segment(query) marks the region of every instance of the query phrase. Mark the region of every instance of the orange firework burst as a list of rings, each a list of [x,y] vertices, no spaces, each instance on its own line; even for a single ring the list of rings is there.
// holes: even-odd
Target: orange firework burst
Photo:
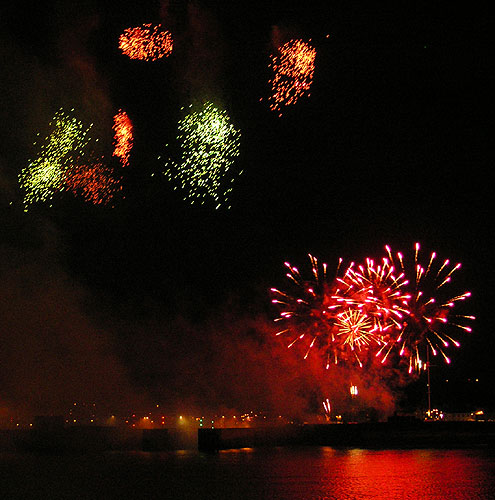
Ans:
[[[270,82],[272,90],[272,95],[268,98],[271,102],[270,109],[278,112],[280,117],[282,114],[282,107],[297,103],[299,98],[308,93],[312,83],[315,65],[316,50],[307,43],[301,40],[297,39],[288,42],[278,49],[278,54],[273,56],[270,66],[273,70],[274,76]]]
[[[127,28],[119,38],[119,47],[125,55],[132,59],[136,59],[148,61],[154,61],[163,57],[169,56],[173,48],[173,41],[170,32],[161,29],[161,25],[153,26],[150,24],[145,24],[141,27]]]
[[[80,196],[86,201],[98,205],[105,205],[109,203],[122,188],[119,180],[114,178],[110,169],[98,161],[91,165],[77,165],[68,170],[65,181],[67,188],[76,196]]]
[[[122,165],[123,166],[127,166],[129,162],[129,157],[133,144],[133,128],[131,120],[125,111],[119,110],[118,114],[114,116],[114,124],[113,129],[115,132],[114,139],[114,149],[113,156],[118,157]]]
[[[357,351],[368,350],[370,345],[383,343],[380,336],[376,334],[377,329],[373,324],[373,320],[363,312],[357,309],[348,309],[338,314],[336,319],[337,335],[342,337],[343,341],[343,346],[348,346],[354,355],[360,367],[363,366]]]

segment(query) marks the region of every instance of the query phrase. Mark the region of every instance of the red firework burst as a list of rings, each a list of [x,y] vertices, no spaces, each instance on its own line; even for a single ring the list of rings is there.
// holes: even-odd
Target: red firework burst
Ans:
[[[472,316],[454,314],[453,310],[456,304],[470,297],[471,293],[467,292],[453,295],[447,292],[452,276],[461,267],[460,263],[452,265],[448,259],[441,261],[437,263],[437,253],[431,252],[426,265],[420,263],[419,259],[420,245],[416,242],[415,247],[414,258],[406,260],[399,251],[396,255],[396,260],[402,272],[410,276],[409,285],[409,298],[405,300],[404,317],[394,323],[394,330],[390,337],[386,348],[381,349],[378,354],[384,363],[392,349],[397,346],[400,356],[408,360],[408,372],[418,371],[426,367],[430,353],[434,356],[441,355],[447,364],[451,362],[445,351],[450,346],[460,347],[460,342],[454,338],[455,331],[462,330],[470,333],[472,329],[466,322],[476,319]],[[392,265],[395,261],[390,248],[386,246],[387,253]]]
[[[301,40],[291,40],[278,49],[277,55],[272,56],[272,62],[270,66],[275,74],[270,82],[272,89],[272,93],[269,99],[271,102],[269,109],[278,112],[281,117],[283,107],[294,104],[303,96],[309,92],[312,83],[315,65],[316,49],[307,43]]]
[[[86,201],[96,205],[105,205],[109,203],[122,188],[119,180],[114,178],[110,169],[100,162],[95,162],[94,164],[88,165],[77,165],[68,170],[65,181],[67,188],[76,196],[80,196]]]
[[[161,29],[161,25],[153,26],[150,24],[145,24],[141,27],[127,28],[119,38],[119,47],[124,54],[133,59],[148,61],[154,61],[163,57],[169,56],[173,48],[173,40],[170,32]]]
[[[133,146],[133,126],[129,117],[125,111],[120,110],[115,116],[113,129],[115,133],[114,138],[114,150],[113,155],[120,159],[122,166],[128,166],[130,153]]]
[[[340,259],[334,276],[328,276],[326,264],[320,265],[315,257],[309,255],[311,263],[312,277],[308,280],[303,279],[297,268],[285,263],[288,270],[286,275],[293,284],[294,292],[283,292],[274,288],[270,289],[275,297],[272,302],[281,308],[280,316],[274,321],[282,321],[285,327],[276,334],[290,336],[289,348],[297,344],[303,346],[305,360],[313,349],[322,355],[327,370],[332,362],[336,364],[340,361],[355,362],[362,366],[362,359],[357,353],[370,343],[379,341],[372,320],[357,308],[358,298],[354,289],[339,276],[342,260]]]
[[[436,266],[436,252],[431,253],[427,266],[419,263],[419,244],[415,245],[414,259],[407,263],[400,252],[393,258],[390,248],[386,246],[387,254],[377,265],[370,257],[361,265],[350,264],[342,275],[340,271],[342,258],[333,276],[328,276],[326,264],[320,265],[315,257],[310,255],[312,275],[311,279],[303,279],[297,268],[285,263],[288,270],[287,275],[293,286],[293,292],[283,292],[274,288],[270,289],[275,298],[271,301],[282,309],[276,321],[284,322],[284,328],[276,333],[290,337],[288,346],[301,345],[305,360],[313,349],[326,360],[326,369],[333,362],[358,363],[360,367],[375,357],[383,364],[388,359],[394,358],[400,364],[402,359],[407,360],[409,373],[425,368],[430,354],[434,356],[441,355],[446,362],[451,363],[445,351],[450,345],[459,347],[460,343],[449,330],[454,329],[472,332],[468,321],[475,320],[474,316],[453,314],[454,306],[471,296],[470,292],[453,295],[446,292],[454,272],[460,268],[460,263],[452,266],[447,259]]]

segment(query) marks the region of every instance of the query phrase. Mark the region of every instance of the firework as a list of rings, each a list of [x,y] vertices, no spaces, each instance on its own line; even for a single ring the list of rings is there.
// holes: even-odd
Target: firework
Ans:
[[[377,265],[372,258],[367,258],[364,265],[357,265],[351,264],[347,270],[344,277],[339,280],[347,291],[352,291],[351,298],[348,303],[353,305],[361,311],[368,315],[373,324],[373,329],[379,332],[382,336],[399,324],[407,310],[407,301],[412,297],[407,291],[408,282],[403,271],[397,275],[394,267],[386,257]]]
[[[273,71],[274,75],[270,81],[272,93],[269,98],[271,110],[278,112],[280,117],[284,107],[294,104],[304,95],[309,93],[313,77],[315,65],[316,50],[307,43],[301,40],[297,39],[288,42],[278,49],[278,54],[272,56],[272,61],[270,65]]]
[[[90,140],[88,133],[91,126],[87,128],[71,114],[75,110],[71,109],[71,113],[67,113],[60,109],[55,114],[49,125],[51,131],[40,146],[39,155],[33,160],[29,161],[28,166],[22,170],[19,176],[20,185],[24,192],[24,201],[25,211],[33,202],[44,202],[52,199],[55,194],[64,190],[67,169],[84,157]]]
[[[298,345],[302,347],[305,360],[313,349],[326,359],[326,369],[333,362],[357,363],[360,367],[377,357],[383,365],[387,359],[393,358],[403,365],[402,360],[406,360],[409,373],[426,367],[430,353],[434,356],[441,355],[446,362],[451,363],[444,350],[451,345],[460,347],[450,330],[472,331],[468,321],[474,320],[473,316],[453,315],[454,306],[471,296],[470,292],[454,295],[446,293],[453,274],[460,268],[460,264],[451,265],[447,259],[437,264],[435,251],[430,255],[426,266],[419,263],[419,244],[416,244],[414,258],[409,263],[399,252],[395,258],[387,245],[387,256],[377,263],[368,257],[363,265],[349,264],[343,273],[339,274],[342,258],[334,275],[329,277],[326,264],[320,265],[315,257],[311,256],[312,278],[304,280],[298,269],[286,262],[287,276],[295,289],[293,293],[270,289],[274,296],[272,302],[281,308],[280,316],[274,321],[281,321],[285,326],[276,333],[289,337],[288,346]]]
[[[398,350],[400,356],[407,360],[409,373],[426,368],[430,353],[434,356],[440,354],[446,363],[451,363],[445,351],[451,345],[459,347],[460,343],[454,338],[455,334],[450,332],[461,331],[472,332],[469,321],[474,320],[474,316],[456,315],[453,311],[455,305],[470,297],[471,293],[467,292],[453,295],[448,293],[448,287],[455,272],[460,268],[461,264],[452,265],[448,260],[438,261],[435,251],[430,254],[426,265],[420,263],[420,245],[416,242],[414,257],[406,260],[399,251],[394,259],[390,247],[386,246],[387,255],[392,265],[396,262],[402,272],[410,276],[409,285],[410,297],[405,300],[405,306],[402,312],[405,316],[399,321],[394,323],[394,328],[386,347],[381,349],[378,354],[384,361],[395,346]]]
[[[180,186],[187,193],[184,198],[192,203],[198,202],[202,204],[209,200],[213,201],[218,209],[227,200],[232,190],[234,178],[230,172],[235,159],[239,155],[240,137],[240,132],[232,125],[226,112],[219,109],[207,101],[199,111],[192,111],[179,121],[179,137],[182,152],[180,164],[169,161],[165,175],[171,181],[178,182]]]
[[[328,398],[325,398],[327,399],[323,401],[323,406],[325,414],[329,417],[331,413],[331,404]]]
[[[150,24],[145,24],[140,27],[128,28],[119,36],[119,47],[124,54],[133,59],[148,61],[154,61],[163,57],[169,56],[173,48],[173,41],[170,33],[161,29],[161,25],[153,26]]]
[[[87,202],[97,205],[105,205],[109,203],[122,188],[120,180],[113,177],[111,170],[100,161],[94,163],[89,165],[77,165],[72,168],[67,170],[66,174],[65,183],[68,189],[76,196],[80,196]]]
[[[120,110],[114,118],[114,124],[113,129],[115,133],[114,138],[114,150],[113,155],[120,159],[122,166],[127,166],[129,162],[129,157],[133,144],[133,128],[131,120],[125,111]]]
[[[331,363],[338,364],[339,360],[352,363],[356,362],[362,367],[362,359],[357,352],[373,343],[379,342],[380,338],[376,333],[373,320],[359,310],[360,294],[339,275],[342,262],[341,258],[334,274],[329,275],[326,263],[320,265],[316,257],[310,255],[312,277],[305,280],[297,268],[285,263],[288,270],[286,276],[293,285],[294,293],[283,292],[275,288],[270,289],[273,295],[272,303],[277,305],[282,309],[279,317],[275,321],[283,322],[284,328],[278,331],[276,335],[284,335],[290,338],[288,347],[298,344],[303,347],[305,360],[313,349],[321,355],[327,369]],[[352,262],[348,269],[353,267]]]
[[[342,337],[342,344],[349,347],[360,367],[363,367],[359,353],[361,351],[367,351],[371,345],[382,342],[381,338],[377,333],[377,329],[372,320],[367,314],[358,309],[347,309],[337,315],[336,326],[338,330],[336,335]]]

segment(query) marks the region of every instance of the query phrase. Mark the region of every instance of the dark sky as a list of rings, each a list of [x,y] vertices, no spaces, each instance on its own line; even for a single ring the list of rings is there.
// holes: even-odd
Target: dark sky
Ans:
[[[59,0],[2,7],[0,22],[1,95],[0,100],[0,250],[1,310],[0,378],[6,388],[0,406],[23,406],[41,411],[74,398],[110,399],[119,385],[117,402],[124,393],[137,404],[147,399],[204,403],[204,377],[213,380],[210,401],[225,405],[258,404],[282,400],[274,383],[266,384],[271,359],[262,359],[265,326],[274,316],[268,297],[269,286],[285,287],[283,261],[304,266],[308,251],[331,264],[341,256],[353,261],[381,253],[386,243],[407,254],[416,242],[464,265],[456,280],[459,291],[472,290],[469,313],[477,315],[474,331],[454,357],[453,365],[437,371],[460,382],[479,377],[485,385],[495,375],[491,355],[495,346],[490,326],[493,274],[491,263],[493,198],[488,177],[489,48],[487,13],[470,3],[432,7],[431,2],[380,2],[380,6],[349,6],[347,2],[305,2],[293,9],[284,2],[192,2],[174,0],[158,2],[81,2],[76,9]],[[112,118],[119,108],[126,109],[135,126],[135,143],[129,166],[122,172],[125,197],[112,208],[92,206],[66,196],[55,200],[52,208],[39,204],[24,214],[16,175],[37,152],[31,144],[59,107],[74,108],[111,155]],[[244,173],[236,180],[230,210],[191,206],[181,199],[162,175],[165,144],[174,142],[181,107],[207,99],[225,108],[241,135],[241,154],[235,166]],[[275,35],[310,40],[318,52],[311,93],[278,118],[267,106],[270,55]],[[116,41],[124,29],[147,22],[160,23],[175,36],[173,55],[152,63],[131,61],[119,52]],[[245,381],[249,377],[268,388],[266,393],[256,391]],[[233,387],[253,398],[233,396]],[[51,380],[57,370],[65,382]],[[228,375],[231,387],[217,381]],[[39,382],[27,384],[30,373]]]

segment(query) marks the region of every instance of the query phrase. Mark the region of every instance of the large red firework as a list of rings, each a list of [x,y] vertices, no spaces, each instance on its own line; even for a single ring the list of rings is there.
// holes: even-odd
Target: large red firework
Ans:
[[[452,314],[455,304],[469,297],[470,292],[453,295],[444,293],[453,273],[460,268],[460,263],[452,267],[447,259],[435,267],[436,253],[432,253],[426,266],[419,264],[419,244],[415,245],[414,262],[407,263],[399,252],[395,258],[387,245],[387,255],[376,263],[369,257],[362,266],[352,263],[341,273],[342,258],[334,276],[328,276],[326,264],[320,265],[315,257],[310,255],[312,274],[310,279],[303,279],[298,269],[285,262],[288,271],[286,275],[293,285],[293,291],[285,292],[272,288],[274,296],[272,302],[282,309],[276,321],[282,321],[285,327],[276,334],[289,336],[288,348],[298,344],[303,347],[303,358],[307,358],[312,350],[323,356],[327,370],[331,362],[357,363],[361,367],[376,357],[383,363],[392,359],[403,365],[402,360],[407,360],[408,372],[418,371],[426,366],[430,354],[434,356],[440,355],[450,364],[445,349],[451,345],[460,346],[448,330],[455,328],[470,332],[472,328],[465,323],[475,318],[471,316]]]
[[[275,320],[283,323],[284,327],[276,333],[290,337],[289,348],[297,344],[304,349],[305,360],[313,349],[323,356],[327,370],[332,362],[337,364],[341,361],[353,363],[357,362],[361,368],[370,345],[381,342],[373,318],[360,308],[360,297],[355,289],[340,276],[342,259],[340,259],[335,273],[330,277],[326,264],[320,265],[316,257],[310,255],[312,277],[304,280],[297,268],[285,263],[288,270],[286,275],[292,283],[293,292],[283,292],[275,288],[270,289],[274,297],[272,302],[281,308],[280,316]]]

